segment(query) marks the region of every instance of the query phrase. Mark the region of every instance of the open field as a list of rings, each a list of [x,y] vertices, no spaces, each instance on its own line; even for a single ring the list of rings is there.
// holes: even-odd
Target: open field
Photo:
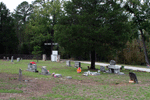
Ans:
[[[28,63],[32,61],[33,60],[23,60],[19,62],[18,63],[15,59],[13,64],[9,61],[10,62],[0,60],[0,99],[13,100],[92,100],[137,100],[135,99],[144,100],[149,100],[150,98],[150,73],[139,72],[135,72],[137,76],[139,83],[140,84],[129,84],[129,77],[128,73],[131,71],[127,70],[121,70],[123,71],[120,71],[125,73],[125,75],[121,75],[104,73],[101,72],[101,75],[97,76],[82,76],[83,72],[87,71],[87,68],[88,64],[81,64],[82,68],[82,72],[81,73],[77,73],[75,68],[73,67],[75,62],[71,62],[72,67],[68,67],[66,66],[66,62],[60,62],[42,61],[40,60],[37,64],[37,71],[38,69],[41,73],[41,67],[43,66],[47,66],[46,68],[48,69],[50,73],[54,73],[53,72],[57,73],[62,74],[63,78],[55,78],[50,75],[48,76],[37,73],[26,71]],[[20,82],[18,80],[18,76],[19,68],[23,69],[22,75],[23,73],[23,80],[30,80],[27,82],[24,81]],[[66,76],[72,76],[72,79],[66,79]],[[97,69],[101,68],[98,66],[96,66]]]

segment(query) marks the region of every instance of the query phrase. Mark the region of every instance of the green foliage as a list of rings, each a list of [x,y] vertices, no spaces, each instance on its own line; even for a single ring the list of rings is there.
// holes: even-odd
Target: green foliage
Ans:
[[[30,16],[29,21],[30,22],[26,25],[25,32],[26,34],[25,35],[26,39],[25,39],[27,43],[28,44],[33,46],[38,44],[40,47],[44,47],[42,49],[43,52],[45,52],[49,50],[49,47],[48,49],[43,46],[45,42],[49,43],[53,42],[54,29],[53,28],[56,23],[57,23],[57,19],[59,18],[59,14],[61,14],[61,8],[62,2],[59,1],[61,0],[46,1],[48,2],[46,2],[42,0],[36,0],[36,2],[35,0],[33,4],[34,6],[34,13]],[[52,45],[51,48],[52,50]]]
[[[55,27],[55,38],[58,43],[70,54],[78,56],[82,55],[85,53],[89,54],[88,53],[92,51],[94,51],[103,57],[107,57],[107,55],[114,54],[115,54],[117,49],[122,49],[129,38],[130,36],[130,25],[127,21],[127,16],[124,12],[122,14],[123,10],[120,6],[120,5],[113,1],[112,2],[106,1],[107,2],[103,4],[99,4],[103,2],[99,1],[87,0],[88,1],[80,0],[73,0],[71,1],[65,2],[64,7],[65,12],[61,15],[60,19]],[[90,55],[94,55],[96,54],[92,54]]]
[[[37,60],[38,63],[38,58],[41,54],[42,50],[41,52],[41,47],[37,45],[37,46],[32,47],[34,48],[34,52],[33,50],[32,53],[35,57]]]
[[[123,51],[118,51],[118,55],[117,53],[118,58],[117,62],[120,63],[128,64],[133,65],[144,65],[145,64],[145,60],[143,50],[142,46],[143,47],[141,40],[138,44],[138,42],[135,38],[131,43],[129,42],[127,42],[126,46],[127,47],[122,50]]]
[[[18,49],[19,53],[23,53],[27,54],[25,53],[30,52],[28,51],[30,50],[26,51],[22,49],[24,46],[25,45],[29,46],[28,43],[28,38],[25,33],[25,30],[27,26],[26,25],[28,22],[30,17],[33,12],[33,5],[32,5],[25,1],[24,1],[18,5],[15,10],[13,14],[12,14],[14,21],[14,23],[15,27],[14,25],[15,32],[19,41]]]
[[[139,29],[140,33],[142,39],[141,39],[143,43],[144,52],[145,56],[145,60],[148,65],[149,63],[148,55],[147,53],[147,49],[145,43],[146,38],[145,37],[145,33],[148,32],[149,35],[150,33],[150,25],[149,27],[150,22],[149,21],[150,15],[149,10],[150,12],[150,5],[149,7],[150,3],[149,0],[143,0],[145,1],[139,0],[127,0],[127,1],[124,7],[128,13],[133,15],[132,20],[133,24],[137,29],[138,31]],[[139,33],[134,33],[137,34]],[[146,32],[144,32],[145,30]]]
[[[4,3],[0,2],[0,45],[1,49],[0,52],[3,53],[9,54],[14,53],[18,52],[17,51],[18,40],[15,34],[14,27],[13,29],[14,25],[14,20],[13,20],[9,11],[9,8],[8,10]]]

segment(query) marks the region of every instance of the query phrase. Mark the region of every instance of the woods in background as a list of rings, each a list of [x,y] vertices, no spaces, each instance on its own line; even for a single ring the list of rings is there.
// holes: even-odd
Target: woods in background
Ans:
[[[132,0],[121,1],[115,0],[95,0],[97,1],[89,0],[74,0],[70,1],[54,0],[36,0],[31,4],[25,1],[18,5],[13,13],[11,13],[5,4],[1,2],[0,5],[0,44],[1,48],[0,53],[3,54],[33,54],[34,48],[38,46],[40,49],[40,54],[45,54],[50,55],[52,50],[58,49],[61,56],[61,58],[72,58],[84,60],[92,60],[91,68],[95,68],[94,61],[102,61],[107,62],[114,58],[118,63],[131,64],[137,64],[142,65],[149,64],[150,52],[149,46],[150,22],[150,2],[148,1],[141,2],[141,0],[134,1]],[[58,43],[60,46],[45,46],[44,43]]]

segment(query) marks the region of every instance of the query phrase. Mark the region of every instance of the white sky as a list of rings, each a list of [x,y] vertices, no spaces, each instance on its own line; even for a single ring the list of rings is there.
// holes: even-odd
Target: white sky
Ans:
[[[31,2],[36,0],[0,0],[0,2],[2,2],[6,5],[7,9],[9,9],[11,13],[12,11],[13,13],[14,9],[16,9],[16,7],[24,1],[26,1],[30,4],[33,3]]]

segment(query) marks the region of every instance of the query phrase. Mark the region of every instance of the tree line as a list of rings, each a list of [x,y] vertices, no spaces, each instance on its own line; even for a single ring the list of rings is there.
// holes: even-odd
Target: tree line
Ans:
[[[114,58],[118,63],[133,64],[149,64],[150,53],[149,46],[150,20],[150,4],[149,0],[125,0],[127,1],[119,0],[73,0],[69,1],[57,0],[36,0],[31,4],[25,1],[17,6],[13,13],[11,13],[4,3],[0,3],[0,38],[1,54],[11,54],[15,53],[24,54],[45,54],[50,55],[52,50],[58,49],[62,58],[75,58],[85,60],[91,60],[91,69],[95,69],[95,64],[96,58],[100,61],[104,61],[106,62]],[[44,45],[44,43],[55,43],[53,42],[60,44],[57,46],[52,46]]]

